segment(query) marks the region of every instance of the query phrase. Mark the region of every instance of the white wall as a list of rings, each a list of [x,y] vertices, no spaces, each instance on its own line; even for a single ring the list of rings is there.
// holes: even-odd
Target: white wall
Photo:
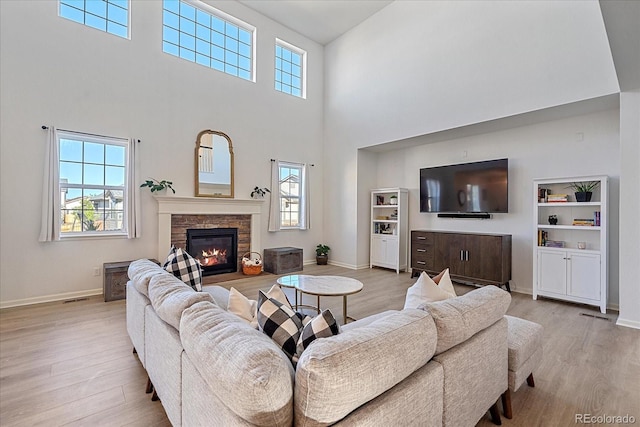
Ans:
[[[623,202],[620,214],[620,254],[618,266],[620,273],[620,314],[618,320],[618,324],[640,329],[640,283],[638,279],[640,275],[640,227],[638,220],[640,208],[640,89],[634,91],[622,92],[620,103],[621,168],[623,179],[620,184],[620,198]]]
[[[429,144],[378,154],[376,186],[400,186],[410,189],[409,204],[409,229],[421,229],[499,233],[512,234],[512,289],[521,292],[532,293],[533,256],[531,243],[534,237],[532,195],[532,179],[592,175],[608,175],[610,179],[609,218],[609,303],[615,307],[618,303],[619,190],[620,180],[619,110],[610,110],[601,112],[458,139]],[[493,214],[491,220],[453,219],[438,218],[436,214],[419,213],[419,168],[494,159],[505,157],[509,158],[509,214]],[[578,133],[583,135],[583,141],[576,141]]]
[[[525,1],[437,2],[398,1],[391,4],[360,25],[325,47],[325,187],[334,190],[324,201],[336,201],[340,209],[327,208],[325,214],[326,229],[325,240],[337,247],[353,247],[353,230],[357,230],[357,200],[372,187],[372,183],[345,184],[357,167],[357,149],[482,122],[617,93],[619,89],[599,7],[596,2],[577,2]],[[356,251],[333,253],[333,259],[347,265],[360,266],[368,251],[367,236],[358,235]],[[544,155],[536,143],[530,150],[540,158]],[[395,184],[379,182],[385,187]]]
[[[303,248],[306,260],[314,257],[313,250],[322,237],[322,159],[323,47],[235,2],[211,1],[212,5],[257,27],[257,83],[248,82],[161,52],[162,1],[133,1],[131,9],[131,40],[124,39],[57,17],[57,2],[1,1],[0,33],[1,171],[1,243],[0,306],[4,306],[101,292],[102,277],[93,277],[93,268],[107,262],[152,257],[156,254],[157,204],[147,191],[142,194],[143,237],[137,240],[109,239],[38,243],[45,133],[39,127],[44,124],[60,128],[121,137],[135,136],[140,139],[140,178],[152,177],[172,180],[178,196],[194,196],[194,150],[196,134],[205,128],[223,131],[233,140],[235,156],[235,198],[248,198],[253,186],[270,186],[270,158],[315,163],[312,186],[315,228],[308,231],[267,233],[268,202],[264,206],[261,242],[264,247],[295,246]],[[273,90],[275,36],[308,51],[308,88],[306,101]]]

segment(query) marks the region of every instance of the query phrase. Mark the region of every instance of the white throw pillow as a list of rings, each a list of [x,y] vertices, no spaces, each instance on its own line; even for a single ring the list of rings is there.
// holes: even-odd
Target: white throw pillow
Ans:
[[[231,286],[230,290],[227,311],[231,312],[251,324],[252,327],[258,329],[258,322],[257,315],[258,301],[249,299]],[[267,297],[275,300],[292,310],[292,308],[286,296],[278,284],[274,284],[266,294]]]
[[[228,311],[238,316],[249,323],[256,329],[258,328],[257,317],[257,301],[251,300],[238,291],[233,286],[230,289],[227,311]]]
[[[457,296],[455,289],[451,280],[448,267],[442,272],[437,276],[441,276],[440,280],[435,280],[436,278],[433,279],[441,290],[443,290],[448,293],[453,295],[453,297]]]
[[[423,271],[415,284],[410,287],[407,291],[405,302],[404,309],[416,309],[428,302],[440,301],[443,300],[456,297],[447,269],[447,270],[439,282],[445,287],[442,287],[437,284]],[[448,281],[448,283],[442,283]]]

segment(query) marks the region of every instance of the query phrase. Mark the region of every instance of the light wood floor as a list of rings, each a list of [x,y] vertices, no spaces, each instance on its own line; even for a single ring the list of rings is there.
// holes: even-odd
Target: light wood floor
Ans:
[[[160,402],[152,402],[144,391],[146,375],[132,348],[125,328],[125,301],[103,302],[101,297],[93,297],[82,301],[51,303],[0,310],[0,426],[170,426]],[[523,387],[512,396],[514,419],[502,421],[504,426],[575,426],[575,414],[610,415],[632,415],[640,425],[640,331],[615,326],[615,314],[607,314],[605,320],[593,317],[601,315],[597,309],[547,300],[533,301],[529,295],[514,294],[509,314],[538,322],[545,327],[544,358],[540,369],[534,373],[536,388]],[[360,318],[388,309],[402,309],[406,289],[415,281],[406,273],[399,274],[381,269],[355,271],[337,267],[308,265],[304,270],[305,274],[343,275],[360,279],[365,285],[363,292],[348,297],[349,316]],[[278,276],[262,275],[224,283],[255,299],[258,289],[268,289]],[[322,298],[321,306],[331,308],[340,321],[342,298]],[[470,286],[455,285],[459,294],[473,290]],[[487,415],[478,425],[492,425]]]

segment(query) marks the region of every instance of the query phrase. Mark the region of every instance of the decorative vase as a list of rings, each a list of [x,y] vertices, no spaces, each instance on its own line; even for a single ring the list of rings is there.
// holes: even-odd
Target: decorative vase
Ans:
[[[575,192],[576,201],[579,202],[590,202],[592,196],[592,192]]]

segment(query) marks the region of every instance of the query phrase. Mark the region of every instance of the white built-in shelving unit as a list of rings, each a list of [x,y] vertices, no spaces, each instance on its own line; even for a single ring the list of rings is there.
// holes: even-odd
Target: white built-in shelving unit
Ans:
[[[406,271],[408,266],[408,190],[403,188],[387,188],[371,190],[371,231],[370,254],[370,268],[376,266],[393,269],[398,273],[402,270]]]
[[[608,213],[608,176],[579,176],[564,178],[534,180],[533,196],[534,200],[533,226],[534,230],[533,245],[533,299],[541,296],[597,306],[602,313],[606,313],[608,286],[608,239],[607,235]],[[598,186],[593,190],[590,202],[577,202],[570,183],[598,181]],[[550,194],[564,194],[568,196],[566,202],[551,202],[546,197]],[[580,219],[594,219],[594,225],[574,225],[574,221]],[[557,215],[557,224],[551,225],[549,219],[551,215]],[[595,221],[596,212],[599,212],[599,221]],[[554,244],[559,247],[544,246]]]

